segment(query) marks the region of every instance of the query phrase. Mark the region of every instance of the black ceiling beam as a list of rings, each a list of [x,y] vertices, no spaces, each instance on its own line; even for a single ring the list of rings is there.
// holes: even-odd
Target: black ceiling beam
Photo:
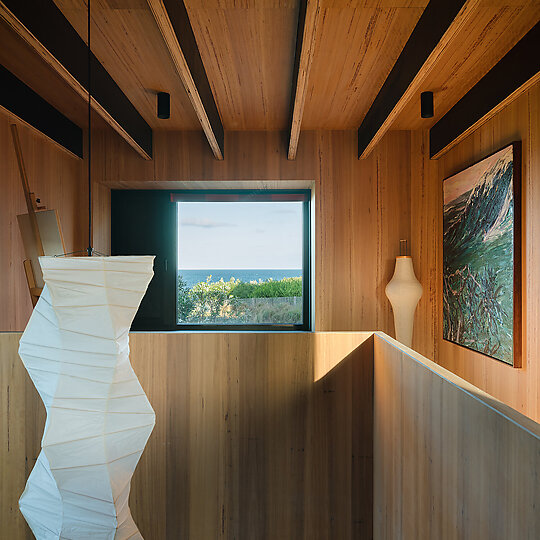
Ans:
[[[202,60],[185,5],[183,0],[147,0],[149,4],[179,76],[185,88],[215,157],[220,160],[224,159],[224,130],[218,110]]]
[[[52,0],[0,0],[0,16],[48,62],[51,66],[59,71],[65,80],[83,97],[88,91],[88,53],[86,44]],[[91,59],[93,107],[118,133],[146,159],[150,159],[152,155],[152,130],[93,53]]]
[[[39,131],[79,158],[83,158],[83,133],[81,128],[75,124],[4,67],[0,65],[0,106],[26,123]]]
[[[525,90],[524,85],[540,77],[540,23],[537,23],[494,67],[430,129],[430,158],[437,158],[445,151],[456,144],[482,123],[507,104],[507,99],[516,97],[515,93],[519,90]]]
[[[409,38],[391,71],[370,108],[358,130],[358,153],[359,159],[368,148],[383,125],[450,27],[465,4],[467,0],[430,0]]]

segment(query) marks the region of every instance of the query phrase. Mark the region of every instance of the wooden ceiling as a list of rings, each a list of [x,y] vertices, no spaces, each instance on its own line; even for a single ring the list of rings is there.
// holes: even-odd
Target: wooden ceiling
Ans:
[[[185,0],[186,7],[216,104],[225,130],[287,130],[290,118],[293,73],[300,0]],[[301,129],[356,129],[361,123],[423,12],[429,0],[319,0],[320,8]],[[201,126],[146,0],[92,0],[92,48],[96,56],[152,129],[181,130],[200,130]],[[540,2],[536,0],[467,0],[474,3],[474,16],[448,45],[420,89],[400,112],[390,129],[408,129],[429,128],[447,111],[540,20]],[[64,88],[61,81],[34,57],[26,44],[10,34],[4,24],[0,24],[0,61],[71,119],[84,126],[83,104],[77,105],[78,96]],[[82,38],[86,40],[87,0],[53,0]],[[435,118],[421,120],[419,112],[419,91],[434,91]],[[171,119],[159,120],[156,114],[156,94],[159,90],[171,93]]]
[[[88,118],[87,107],[80,97],[34,50],[0,18],[0,63],[13,73],[27,85],[35,90],[45,100],[79,126],[83,128],[87,127]],[[93,125],[97,128],[103,128],[107,125],[97,114],[93,114],[92,119]]]
[[[437,62],[437,68],[432,71],[423,84],[422,91],[429,90],[434,93],[434,103],[435,117],[423,120],[420,116],[420,92],[417,92],[392,125],[392,129],[403,130],[428,129],[435,123],[497,63],[540,19],[540,0],[481,0],[474,15],[456,36]]]
[[[232,130],[268,130],[283,129],[287,127],[291,97],[291,91],[298,12],[298,0],[278,1],[252,1],[236,2],[232,0],[214,1],[186,0],[185,2],[200,52],[225,129]]]
[[[200,125],[186,92],[177,74],[164,42],[146,0],[91,0],[92,13],[91,44],[94,53],[128,98],[150,126],[155,129],[188,130],[199,130]],[[86,0],[53,0],[85,42],[87,35],[87,7]],[[167,120],[158,120],[156,112],[156,93],[163,91],[171,94],[171,118]]]
[[[322,6],[302,125],[303,129],[354,129],[358,127],[391,70],[428,2],[424,0],[411,1],[361,2],[325,2]]]

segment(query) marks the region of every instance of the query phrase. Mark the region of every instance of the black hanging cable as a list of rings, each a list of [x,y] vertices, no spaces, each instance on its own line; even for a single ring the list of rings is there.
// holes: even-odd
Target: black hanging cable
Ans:
[[[91,11],[91,0],[88,0],[87,29],[87,41],[88,81],[88,241],[87,254],[91,257],[93,252],[92,243],[92,197],[91,174],[91,46],[90,35],[91,21],[90,17]]]
[[[88,97],[88,138],[87,142],[88,156],[87,155],[88,163],[88,246],[86,250],[86,254],[91,257],[94,253],[98,256],[105,256],[107,255],[94,250],[92,246],[92,194],[91,171],[91,84],[92,80],[91,75],[91,63],[92,59],[90,34],[91,30],[91,0],[87,0],[88,13],[87,14],[87,75]],[[55,255],[55,257],[67,257],[73,255],[77,255],[85,252],[84,250]]]

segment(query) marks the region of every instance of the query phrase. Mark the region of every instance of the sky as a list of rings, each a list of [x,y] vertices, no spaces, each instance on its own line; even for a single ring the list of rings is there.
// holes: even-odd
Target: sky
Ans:
[[[302,202],[292,201],[288,202],[178,202],[178,269],[291,269],[302,268]]]

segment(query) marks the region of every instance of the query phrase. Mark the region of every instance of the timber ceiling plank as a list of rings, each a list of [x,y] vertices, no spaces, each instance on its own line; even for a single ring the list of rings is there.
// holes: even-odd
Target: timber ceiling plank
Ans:
[[[148,0],[151,9],[170,54],[178,74],[188,94],[196,114],[209,143],[215,158],[219,160],[224,159],[224,130],[221,120],[201,57],[186,8],[183,0]]]
[[[285,130],[288,126],[299,0],[210,0],[203,2],[199,0],[184,0],[198,46],[225,130]]]
[[[467,92],[540,20],[540,2],[532,2],[528,0],[502,0],[498,2],[490,0],[481,3],[474,16],[462,29],[438,61],[436,68],[432,71],[401,112],[392,126],[395,130],[407,130],[426,129],[432,127]],[[430,90],[434,95],[434,118],[422,119],[420,115],[420,92]]]
[[[35,49],[50,66],[54,68],[81,97],[86,98],[88,81],[87,62],[87,50],[84,42],[52,0],[40,0],[36,3],[20,2],[16,0],[2,0],[0,4],[0,16]],[[150,160],[152,152],[152,130],[94,55],[92,55],[92,107],[143,157]]]
[[[354,129],[358,127],[391,70],[427,4],[428,0],[383,0],[335,1],[323,0],[321,4],[321,11],[315,43],[314,57],[310,75],[302,125],[302,129]]]
[[[187,94],[176,72],[175,68],[152,13],[146,0],[92,0],[92,50],[103,65],[114,77],[117,83],[146,121],[153,129],[176,130],[200,130],[200,125]],[[87,23],[87,5],[85,0],[55,0],[56,5],[60,8],[82,39],[86,41]],[[171,115],[169,119],[158,119],[156,109],[156,92],[168,92],[171,96]]]

